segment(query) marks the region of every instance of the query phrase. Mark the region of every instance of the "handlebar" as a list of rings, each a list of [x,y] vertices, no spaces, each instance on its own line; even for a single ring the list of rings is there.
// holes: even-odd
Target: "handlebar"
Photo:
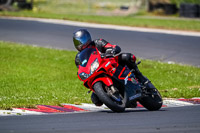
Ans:
[[[109,58],[114,57],[112,58],[116,57],[112,54],[110,54],[102,53],[101,56],[101,58]]]

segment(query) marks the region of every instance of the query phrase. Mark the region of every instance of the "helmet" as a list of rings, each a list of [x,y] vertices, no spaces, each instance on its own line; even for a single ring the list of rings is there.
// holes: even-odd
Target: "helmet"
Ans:
[[[77,31],[73,33],[73,40],[75,48],[79,51],[83,50],[84,49],[89,45],[92,40],[89,32],[85,29],[81,29],[77,30]]]

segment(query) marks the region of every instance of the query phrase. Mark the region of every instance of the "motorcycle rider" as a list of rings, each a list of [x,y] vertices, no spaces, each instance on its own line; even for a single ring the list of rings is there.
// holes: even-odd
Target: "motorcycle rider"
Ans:
[[[119,46],[110,44],[110,43],[103,39],[98,39],[92,40],[90,33],[85,29],[79,29],[73,33],[73,40],[75,48],[80,52],[76,55],[75,59],[75,63],[78,68],[80,64],[79,57],[79,53],[86,48],[97,48],[101,54],[102,58],[103,57],[113,56],[118,54],[118,61],[120,65],[125,66],[125,65],[131,70],[133,70],[133,72],[139,81],[143,84],[147,81],[146,76],[145,78],[139,70],[136,63],[135,64],[136,59],[135,55],[134,55],[130,53],[119,53],[121,52],[121,48]],[[98,98],[95,93],[92,93],[91,97],[92,101],[95,105],[100,106],[103,104]]]

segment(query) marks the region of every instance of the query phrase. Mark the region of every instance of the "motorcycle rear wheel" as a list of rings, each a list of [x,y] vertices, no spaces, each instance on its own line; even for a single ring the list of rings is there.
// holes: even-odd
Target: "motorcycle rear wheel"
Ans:
[[[124,103],[120,104],[114,101],[106,92],[106,90],[103,86],[102,82],[99,82],[95,83],[93,87],[95,91],[96,94],[101,101],[109,108],[114,112],[124,112],[125,108],[125,104]]]
[[[162,98],[159,92],[156,88],[152,88],[154,89],[148,89],[153,93],[149,94],[148,94],[139,100],[140,104],[141,104],[147,109],[150,111],[154,111],[159,110],[162,106],[163,103]]]

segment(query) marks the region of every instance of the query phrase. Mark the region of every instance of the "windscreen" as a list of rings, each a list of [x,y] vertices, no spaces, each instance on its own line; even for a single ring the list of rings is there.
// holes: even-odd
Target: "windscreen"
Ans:
[[[86,66],[91,54],[95,51],[97,50],[93,48],[88,48],[84,49],[84,50],[80,52],[79,58],[80,64],[82,67],[86,67]]]

